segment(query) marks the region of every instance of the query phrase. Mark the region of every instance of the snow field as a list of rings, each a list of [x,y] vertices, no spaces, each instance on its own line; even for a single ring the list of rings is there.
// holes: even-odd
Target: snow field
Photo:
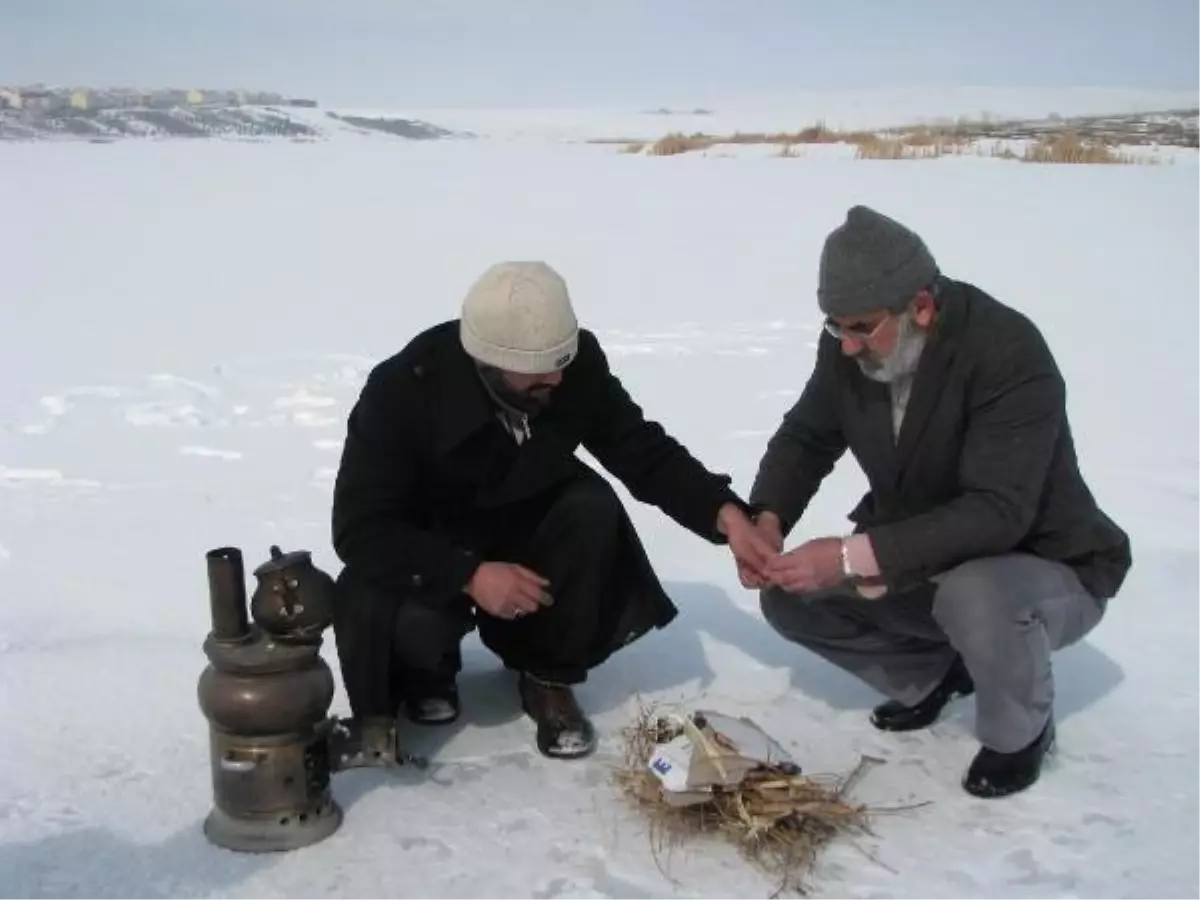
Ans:
[[[0,597],[0,717],[5,723],[5,766],[0,769],[0,894],[16,896],[765,896],[774,886],[721,845],[677,849],[664,876],[653,861],[643,825],[607,782],[619,735],[641,698],[751,715],[812,771],[847,772],[864,752],[888,760],[863,781],[858,796],[881,805],[930,800],[931,806],[878,820],[875,839],[829,847],[815,874],[817,892],[846,896],[1194,895],[1197,888],[1197,302],[1197,166],[1033,167],[971,159],[866,164],[842,158],[641,158],[597,146],[479,141],[414,144],[335,140],[321,144],[0,145],[0,304]],[[924,734],[881,735],[866,722],[872,692],[769,631],[727,557],[644,506],[632,512],[682,616],[599,668],[579,694],[603,736],[602,753],[578,764],[541,759],[508,677],[472,637],[463,678],[465,722],[445,731],[404,731],[410,748],[434,755],[430,771],[341,773],[333,785],[348,817],[327,842],[291,855],[246,858],[209,847],[199,830],[210,803],[206,725],[194,698],[208,619],[203,552],[236,543],[256,566],[272,543],[309,550],[327,572],[340,567],[329,546],[328,506],[345,417],[369,368],[430,323],[455,316],[464,289],[485,266],[501,258],[545,258],[568,278],[582,323],[597,331],[632,395],[706,463],[747,492],[765,442],[809,374],[819,319],[814,292],[821,241],[853,202],[872,205],[919,230],[948,274],[971,281],[1035,317],[1063,367],[1082,467],[1102,505],[1134,538],[1135,569],[1098,630],[1056,658],[1060,752],[1035,789],[1006,801],[978,802],[957,787],[975,748],[969,699]],[[840,532],[864,482],[848,458],[819,494],[796,537]],[[337,671],[331,634],[323,653]]]

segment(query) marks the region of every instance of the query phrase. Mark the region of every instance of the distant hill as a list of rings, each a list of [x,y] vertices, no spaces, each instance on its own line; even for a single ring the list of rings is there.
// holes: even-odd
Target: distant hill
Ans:
[[[340,132],[381,135],[417,140],[470,137],[468,133],[451,131],[420,120],[384,117],[346,116],[331,112],[323,113],[308,109],[262,106],[218,106],[182,107],[160,109],[138,108],[38,111],[0,109],[0,140],[32,141],[43,140],[83,140],[103,142],[125,139],[194,139],[213,138],[241,140],[268,139],[319,140]]]

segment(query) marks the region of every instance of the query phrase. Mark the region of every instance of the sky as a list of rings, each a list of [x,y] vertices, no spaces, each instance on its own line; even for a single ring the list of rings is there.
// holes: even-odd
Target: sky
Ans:
[[[0,83],[23,83],[248,88],[314,97],[324,103],[483,107],[717,103],[734,98],[784,97],[799,92],[906,87],[1056,88],[1085,87],[1198,90],[1198,0],[676,0],[424,0],[0,0]]]

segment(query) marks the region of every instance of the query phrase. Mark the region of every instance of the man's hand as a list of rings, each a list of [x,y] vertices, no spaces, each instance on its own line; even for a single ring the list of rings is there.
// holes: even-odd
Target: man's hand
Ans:
[[[548,580],[534,572],[517,564],[500,562],[484,562],[476,570],[465,590],[480,608],[490,615],[504,619],[513,619],[525,614],[538,611],[542,605],[549,605],[553,602],[545,589],[549,584]]]
[[[765,567],[764,574],[770,583],[793,593],[808,593],[837,585],[844,580],[841,555],[841,539],[836,537],[826,537],[812,540],[774,558]]]
[[[765,530],[751,522],[735,504],[727,503],[721,509],[718,516],[718,528],[726,537],[735,559],[741,583],[747,588],[760,588],[766,586],[765,569],[768,561],[777,556],[782,546],[782,539],[776,526],[773,537],[769,528]]]
[[[755,526],[759,533],[769,545],[773,547],[776,553],[781,552],[783,547],[783,538],[781,521],[775,513],[768,511],[763,511],[756,517]]]

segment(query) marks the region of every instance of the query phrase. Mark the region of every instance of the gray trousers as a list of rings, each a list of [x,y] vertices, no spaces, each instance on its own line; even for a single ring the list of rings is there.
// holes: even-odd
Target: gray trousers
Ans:
[[[761,608],[768,623],[782,636],[815,652],[892,699],[910,706],[925,698],[945,677],[955,657],[960,654],[975,684],[977,737],[983,745],[999,752],[1013,752],[1030,744],[1042,731],[1052,712],[1054,692],[1050,652],[1077,642],[1099,623],[1107,604],[1089,594],[1068,566],[1029,555],[1013,554],[972,560],[944,573],[922,588],[872,599],[864,599],[848,587],[801,595],[771,588],[761,592]]]

